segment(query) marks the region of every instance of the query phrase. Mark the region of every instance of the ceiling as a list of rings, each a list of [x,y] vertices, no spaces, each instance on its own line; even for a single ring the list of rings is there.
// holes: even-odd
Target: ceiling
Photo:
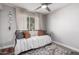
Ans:
[[[52,12],[58,9],[66,6],[70,4],[67,3],[53,3],[48,6],[51,10],[51,12],[49,12],[45,9],[41,8],[37,10],[34,10],[38,7],[41,6],[41,3],[7,3],[7,5],[19,7],[24,8],[29,11],[34,12],[42,13],[43,14],[47,14]]]

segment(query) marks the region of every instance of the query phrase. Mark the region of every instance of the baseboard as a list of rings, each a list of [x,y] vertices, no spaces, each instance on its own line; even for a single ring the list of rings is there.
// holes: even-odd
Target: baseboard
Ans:
[[[55,41],[52,41],[57,44],[65,47],[75,51],[78,52],[79,52],[79,49],[75,48],[65,44]]]
[[[10,47],[14,47],[14,45],[7,45],[9,46],[0,47],[0,49],[2,49]]]

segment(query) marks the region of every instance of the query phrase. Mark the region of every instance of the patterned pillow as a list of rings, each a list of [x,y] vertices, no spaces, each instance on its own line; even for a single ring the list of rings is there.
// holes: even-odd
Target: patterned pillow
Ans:
[[[17,31],[16,32],[16,39],[20,39],[24,38],[23,32]]]

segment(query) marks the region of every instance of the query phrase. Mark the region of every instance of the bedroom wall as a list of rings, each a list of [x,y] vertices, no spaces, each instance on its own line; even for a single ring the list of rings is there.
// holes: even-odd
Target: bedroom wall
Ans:
[[[1,27],[0,30],[0,42],[2,42],[1,37]],[[0,20],[1,18],[1,9],[0,11]],[[0,28],[1,26],[1,19],[0,21]]]
[[[52,36],[54,41],[58,42],[65,45],[78,49],[79,52],[79,4],[78,3],[74,4],[75,3],[71,4],[70,5],[60,9],[56,11],[55,11],[52,13],[48,15],[47,24],[47,29],[49,33],[51,33]]]
[[[26,10],[22,8],[17,7],[16,9],[16,13],[17,25],[17,30],[28,30],[27,27],[27,20],[26,22],[27,16],[34,16],[35,18],[35,30],[41,30],[39,29],[45,30],[44,21],[42,20],[44,20],[43,16],[45,16],[39,13],[33,13]]]
[[[0,2],[0,10],[2,10],[2,6]]]
[[[13,17],[12,15],[12,20],[13,20],[12,24],[10,26],[11,26],[11,30],[9,30],[9,13],[10,9],[11,11],[12,9],[14,14],[14,8],[8,6],[2,5],[3,8],[0,12],[0,49],[12,46],[14,46],[15,41],[14,43],[15,38],[14,33],[15,35],[16,28],[15,15],[15,13]]]

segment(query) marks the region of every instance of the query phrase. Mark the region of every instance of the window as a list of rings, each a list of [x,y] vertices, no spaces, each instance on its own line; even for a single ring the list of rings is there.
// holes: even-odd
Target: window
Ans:
[[[33,31],[31,30],[35,30],[35,18],[30,16],[28,16],[27,19],[27,29]]]

